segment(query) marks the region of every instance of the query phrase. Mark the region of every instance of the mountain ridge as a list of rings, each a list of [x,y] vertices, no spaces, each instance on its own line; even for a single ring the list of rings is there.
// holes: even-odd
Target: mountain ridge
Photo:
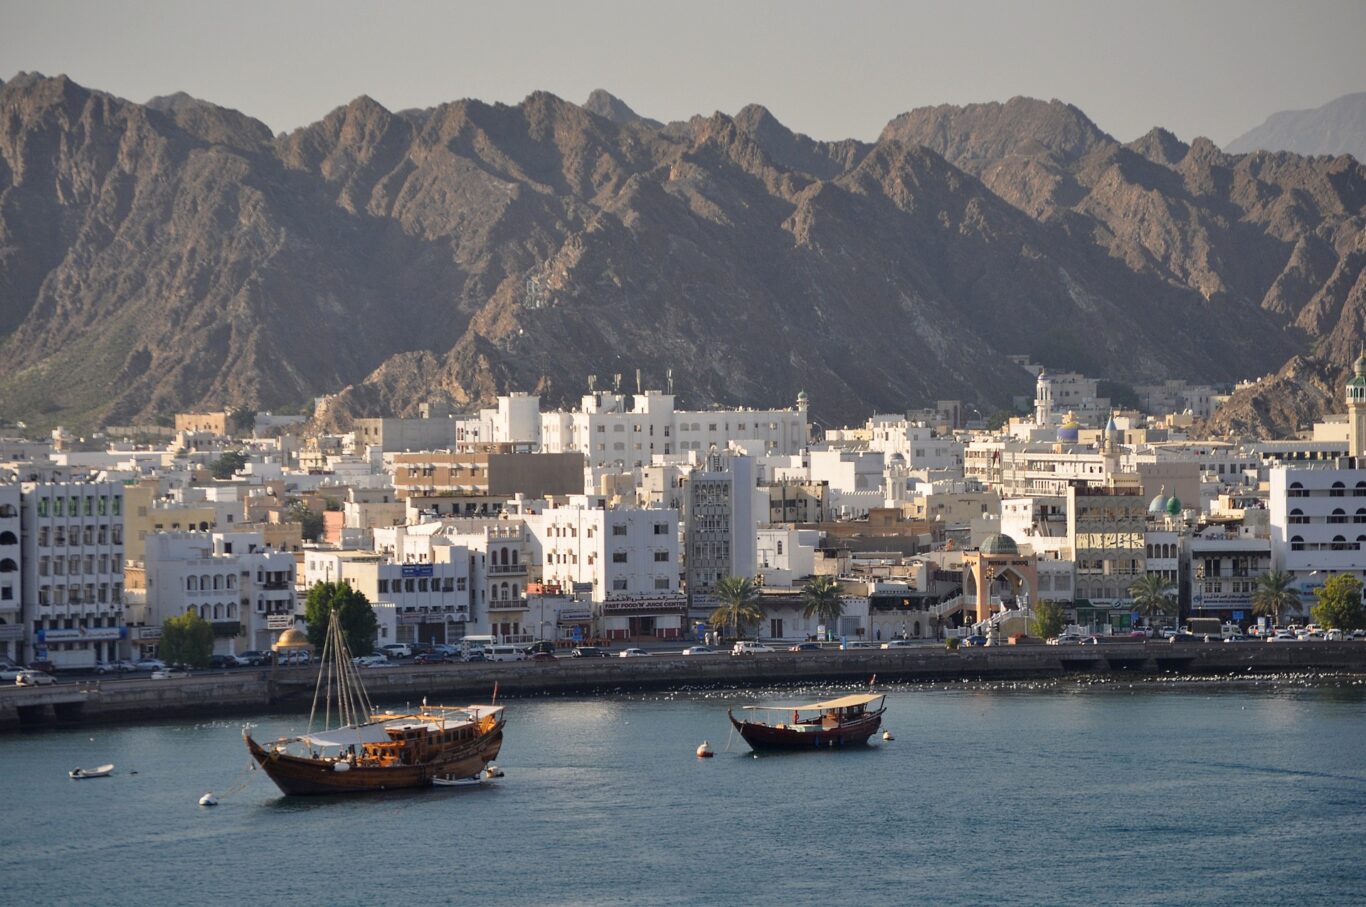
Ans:
[[[0,416],[37,422],[124,423],[206,405],[284,406],[325,394],[338,424],[358,414],[412,411],[426,396],[472,406],[508,390],[538,390],[552,402],[573,402],[588,378],[644,368],[654,385],[668,366],[687,405],[785,405],[806,388],[819,419],[847,418],[959,396],[985,408],[1001,407],[1029,384],[1008,353],[1133,382],[1175,377],[1222,381],[1275,370],[1297,353],[1336,354],[1362,312],[1359,253],[1366,181],[1359,165],[1282,156],[1229,157],[1204,139],[1185,145],[1161,130],[1122,146],[1069,104],[1016,98],[1004,104],[913,110],[893,120],[876,143],[816,140],[789,130],[761,105],[661,126],[601,91],[582,107],[540,91],[511,106],[468,99],[396,114],[363,95],[308,125],[277,136],[247,115],[183,96],[140,106],[63,80],[24,75],[0,86],[0,346],[13,366],[0,380]]]

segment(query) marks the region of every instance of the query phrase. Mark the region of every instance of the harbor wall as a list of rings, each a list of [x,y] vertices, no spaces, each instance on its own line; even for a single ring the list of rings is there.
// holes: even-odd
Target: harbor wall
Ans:
[[[1319,672],[1366,673],[1366,642],[1262,644],[1127,642],[1088,646],[1005,646],[950,651],[936,647],[768,654],[744,657],[659,655],[638,658],[562,659],[546,662],[404,666],[367,670],[362,674],[371,699],[378,704],[419,703],[423,697],[452,704],[489,701],[496,683],[502,696],[585,694],[691,687],[760,686],[812,682],[865,682],[875,675],[882,681],[949,681],[1055,677],[1070,674],[1130,673],[1136,676],[1170,674],[1230,675]],[[297,711],[309,708],[317,669],[207,673],[174,680],[135,679],[0,690],[0,732],[53,724],[118,723],[181,718],[216,718],[267,711]]]

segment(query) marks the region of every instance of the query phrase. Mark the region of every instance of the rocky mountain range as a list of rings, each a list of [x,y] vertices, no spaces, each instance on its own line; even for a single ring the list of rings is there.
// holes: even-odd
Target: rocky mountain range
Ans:
[[[1133,383],[1175,377],[1219,382],[1276,371],[1296,355],[1346,366],[1361,335],[1366,304],[1366,172],[1356,161],[1277,154],[1227,155],[1202,138],[1187,146],[1159,128],[1129,145],[1116,142],[1071,105],[1033,100],[915,110],[894,119],[876,142],[820,141],[790,131],[761,106],[661,125],[602,91],[580,106],[540,92],[513,106],[468,100],[396,113],[363,96],[313,124],[280,136],[249,116],[180,94],[136,104],[57,78],[22,73],[0,87],[0,418],[79,425],[151,420],[190,406],[291,406],[325,393],[336,425],[359,413],[410,412],[425,398],[470,405],[511,389],[538,390],[552,403],[575,401],[588,381],[643,369],[646,385],[661,386],[670,368],[681,405],[786,405],[806,388],[817,421],[840,422],[960,396],[987,411],[1033,386],[1009,354]]]
[[[1366,91],[1343,96],[1314,109],[1285,111],[1274,114],[1258,126],[1228,143],[1224,149],[1230,153],[1249,153],[1259,150],[1288,151],[1306,155],[1352,155],[1359,161],[1366,160]]]

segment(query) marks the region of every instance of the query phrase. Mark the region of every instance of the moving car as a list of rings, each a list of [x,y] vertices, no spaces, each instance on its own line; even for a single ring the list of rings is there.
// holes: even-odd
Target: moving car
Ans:
[[[237,656],[230,654],[215,654],[210,657],[209,664],[211,668],[228,668],[242,666],[244,663]]]
[[[365,656],[360,656],[354,659],[353,663],[362,668],[370,668],[389,665],[391,663],[386,655],[378,653]]]
[[[0,682],[7,682],[12,683],[16,682],[20,675],[26,673],[29,669],[16,666],[11,664],[0,668]]]
[[[16,686],[33,686],[53,684],[56,682],[55,678],[50,674],[44,672],[29,670],[24,670],[19,672],[15,679]]]
[[[648,656],[649,653],[639,648],[628,648],[619,652],[618,657],[626,658],[635,657],[641,657]]]
[[[137,671],[152,671],[165,670],[168,666],[159,659],[143,659],[134,663]]]
[[[155,680],[165,680],[182,678],[190,676],[189,672],[176,668],[167,668],[158,670],[152,672],[150,679]]]
[[[445,655],[434,652],[424,652],[415,656],[413,660],[413,665],[421,665],[442,664],[447,663],[449,659]]]
[[[968,647],[979,647],[984,646],[988,643],[986,637],[981,635],[973,635],[962,638],[959,646]]]
[[[812,641],[805,641],[788,647],[788,652],[805,652],[822,651],[822,644]]]
[[[571,653],[571,657],[610,657],[611,653],[604,649],[594,646],[580,646],[573,649]]]
[[[262,666],[269,663],[270,657],[268,653],[263,652],[256,650],[249,650],[239,654],[237,657],[242,664],[252,666]]]
[[[912,648],[921,644],[917,641],[906,639],[895,639],[881,644],[881,649],[889,649]]]
[[[128,660],[121,660],[116,662],[97,662],[94,669],[97,674],[118,673],[130,673],[138,670],[134,663]]]
[[[540,640],[533,643],[524,650],[527,655],[531,656],[540,653],[545,653],[553,656],[555,653],[555,646],[553,642],[549,640]]]
[[[875,649],[879,647],[879,643],[859,640],[842,642],[839,648],[841,651],[845,651],[861,649]]]
[[[687,656],[719,654],[717,649],[704,645],[696,645],[683,649],[681,654]]]
[[[732,646],[731,655],[742,655],[775,652],[773,648],[762,644],[756,641],[739,640]]]

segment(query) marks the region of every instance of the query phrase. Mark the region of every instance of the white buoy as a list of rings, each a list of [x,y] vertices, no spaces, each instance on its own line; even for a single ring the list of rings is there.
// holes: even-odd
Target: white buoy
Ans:
[[[881,738],[885,741],[892,741],[895,739],[890,730],[884,730]]]
[[[218,805],[218,800],[212,792],[207,792],[198,801],[199,805],[207,807]]]
[[[715,755],[711,749],[708,741],[704,740],[702,744],[696,749],[696,756],[699,758],[711,758]]]

